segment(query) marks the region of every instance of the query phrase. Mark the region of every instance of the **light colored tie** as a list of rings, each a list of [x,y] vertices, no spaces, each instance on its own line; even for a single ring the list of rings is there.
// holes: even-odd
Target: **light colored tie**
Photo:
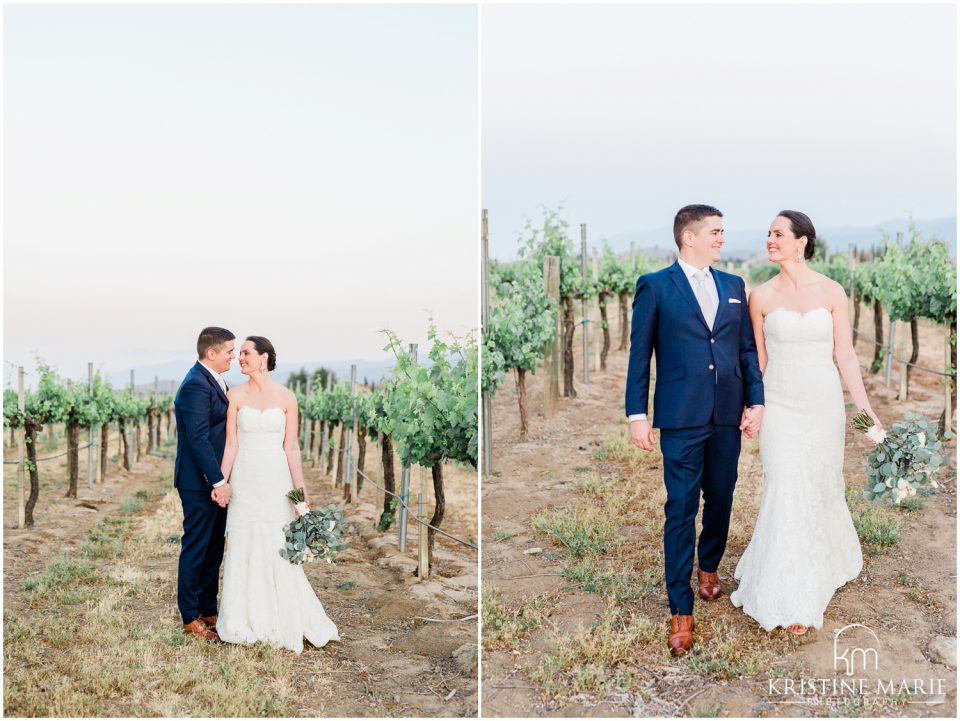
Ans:
[[[712,282],[707,271],[702,269],[696,272],[693,276],[695,283],[694,288],[695,294],[708,326],[712,330],[717,310],[713,297],[708,288],[707,282]]]
[[[226,384],[222,377],[217,376],[217,380],[219,385],[221,389],[224,393],[226,396],[227,390]]]

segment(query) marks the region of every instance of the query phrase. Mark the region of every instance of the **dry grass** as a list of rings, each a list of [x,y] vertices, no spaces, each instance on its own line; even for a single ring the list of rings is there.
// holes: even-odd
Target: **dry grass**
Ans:
[[[526,646],[532,632],[540,627],[543,621],[549,613],[549,598],[542,594],[523,600],[514,607],[507,607],[501,601],[499,591],[491,584],[484,589],[482,596],[482,612],[483,646],[484,650],[519,650]]]
[[[578,504],[570,508],[562,508],[541,513],[535,516],[532,521],[534,527],[550,535],[571,554],[578,558],[604,553],[617,544],[617,524],[596,504]]]
[[[531,678],[542,685],[545,692],[552,697],[586,693],[611,693],[633,689],[639,682],[636,665],[637,659],[652,653],[658,655],[657,647],[660,634],[658,624],[643,615],[630,613],[614,605],[608,607],[599,621],[589,628],[580,627],[572,633],[559,632],[548,640],[549,650],[531,672]]]
[[[715,607],[698,601],[696,642],[692,652],[679,661],[670,656],[665,643],[668,630],[663,572],[662,527],[666,493],[662,480],[662,456],[656,451],[645,453],[632,446],[625,425],[601,439],[594,469],[577,469],[578,499],[568,506],[544,511],[533,518],[534,527],[549,535],[562,546],[563,575],[582,589],[605,597],[609,604],[599,621],[591,627],[556,633],[547,639],[548,650],[528,672],[532,680],[541,685],[548,697],[560,700],[587,693],[596,698],[638,698],[654,704],[676,704],[669,680],[681,667],[695,685],[773,672],[793,640],[780,633],[767,634],[743,614],[729,618]],[[759,491],[741,494],[736,512],[743,518],[755,518],[759,501]],[[758,465],[756,442],[747,442],[741,461],[753,473]],[[752,523],[731,536],[731,545],[743,550],[752,532]],[[717,713],[715,705],[696,709],[705,716]],[[485,614],[485,628],[491,628]]]
[[[163,498],[148,518],[134,517],[151,496],[142,494],[123,504],[121,518],[107,518],[92,530],[81,552],[74,556],[63,554],[49,562],[41,572],[23,581],[20,598],[8,599],[4,617],[4,713],[14,716],[295,716],[293,654],[263,646],[212,645],[184,635],[169,599],[174,596],[176,579],[164,571],[153,575],[138,562],[159,560],[178,553],[179,546],[168,541],[180,528],[179,506],[173,493]]]
[[[899,542],[902,522],[897,510],[887,506],[881,506],[865,500],[860,490],[849,485],[845,488],[845,498],[858,536],[868,556],[878,556],[887,548],[895,545]],[[907,508],[907,513],[918,508]]]
[[[727,679],[745,676],[755,676],[771,669],[778,657],[780,644],[772,637],[765,633],[755,633],[730,619],[720,618],[712,621],[707,629],[698,626],[698,641],[692,653],[686,655],[683,660],[686,665],[703,677],[711,679]]]

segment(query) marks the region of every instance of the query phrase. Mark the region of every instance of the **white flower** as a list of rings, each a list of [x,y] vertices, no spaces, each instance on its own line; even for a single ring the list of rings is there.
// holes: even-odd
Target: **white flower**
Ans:
[[[911,497],[912,496],[916,495],[917,492],[915,487],[911,486],[910,485],[908,489],[908,493]]]
[[[936,488],[940,487],[939,486],[939,485],[935,480],[931,480],[930,483],[931,487]]]
[[[295,504],[295,508],[299,516],[304,516],[310,510],[305,502],[300,502]]]
[[[326,559],[327,564],[328,563],[332,563],[332,559],[328,556]]]
[[[874,424],[866,433],[867,437],[869,438],[877,444],[883,443],[886,438],[886,432],[880,429]]]
[[[921,448],[925,447],[926,443],[926,438],[925,433],[921,432],[920,432],[917,437],[918,443]]]

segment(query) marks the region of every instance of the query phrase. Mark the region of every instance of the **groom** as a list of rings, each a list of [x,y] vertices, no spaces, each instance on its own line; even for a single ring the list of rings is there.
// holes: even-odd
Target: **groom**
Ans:
[[[229,370],[234,357],[235,335],[224,328],[208,327],[201,331],[197,344],[198,360],[184,378],[174,400],[177,428],[177,449],[174,470],[174,483],[181,499],[184,517],[178,572],[178,605],[186,633],[211,641],[220,641],[216,631],[219,572],[223,556],[227,504],[231,491],[220,470],[226,440],[227,387],[221,375]]]
[[[762,420],[763,384],[742,278],[709,268],[719,260],[723,239],[722,212],[708,205],[688,205],[678,211],[674,221],[674,237],[679,250],[679,261],[662,270],[641,276],[636,283],[625,403],[633,444],[649,452],[655,443],[653,428],[659,428],[667,499],[665,506],[664,543],[665,580],[671,613],[671,628],[668,645],[674,655],[683,655],[693,644],[693,593],[690,585],[695,543],[698,557],[698,595],[712,601],[722,594],[716,571],[726,546],[742,432],[753,438]],[[657,354],[653,423],[647,418],[651,353]],[[703,494],[702,532],[696,544],[696,518]]]

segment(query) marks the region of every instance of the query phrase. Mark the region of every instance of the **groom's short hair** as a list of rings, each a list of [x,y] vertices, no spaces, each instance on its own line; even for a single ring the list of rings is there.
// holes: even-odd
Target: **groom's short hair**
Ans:
[[[217,349],[229,340],[234,340],[235,336],[232,332],[226,329],[218,327],[206,327],[200,333],[197,343],[197,352],[200,359],[204,358],[207,350],[212,347]]]
[[[721,211],[712,206],[700,204],[686,205],[678,211],[675,217],[673,230],[677,247],[682,250],[682,234],[691,224],[699,222],[708,217],[715,216],[723,217]]]

